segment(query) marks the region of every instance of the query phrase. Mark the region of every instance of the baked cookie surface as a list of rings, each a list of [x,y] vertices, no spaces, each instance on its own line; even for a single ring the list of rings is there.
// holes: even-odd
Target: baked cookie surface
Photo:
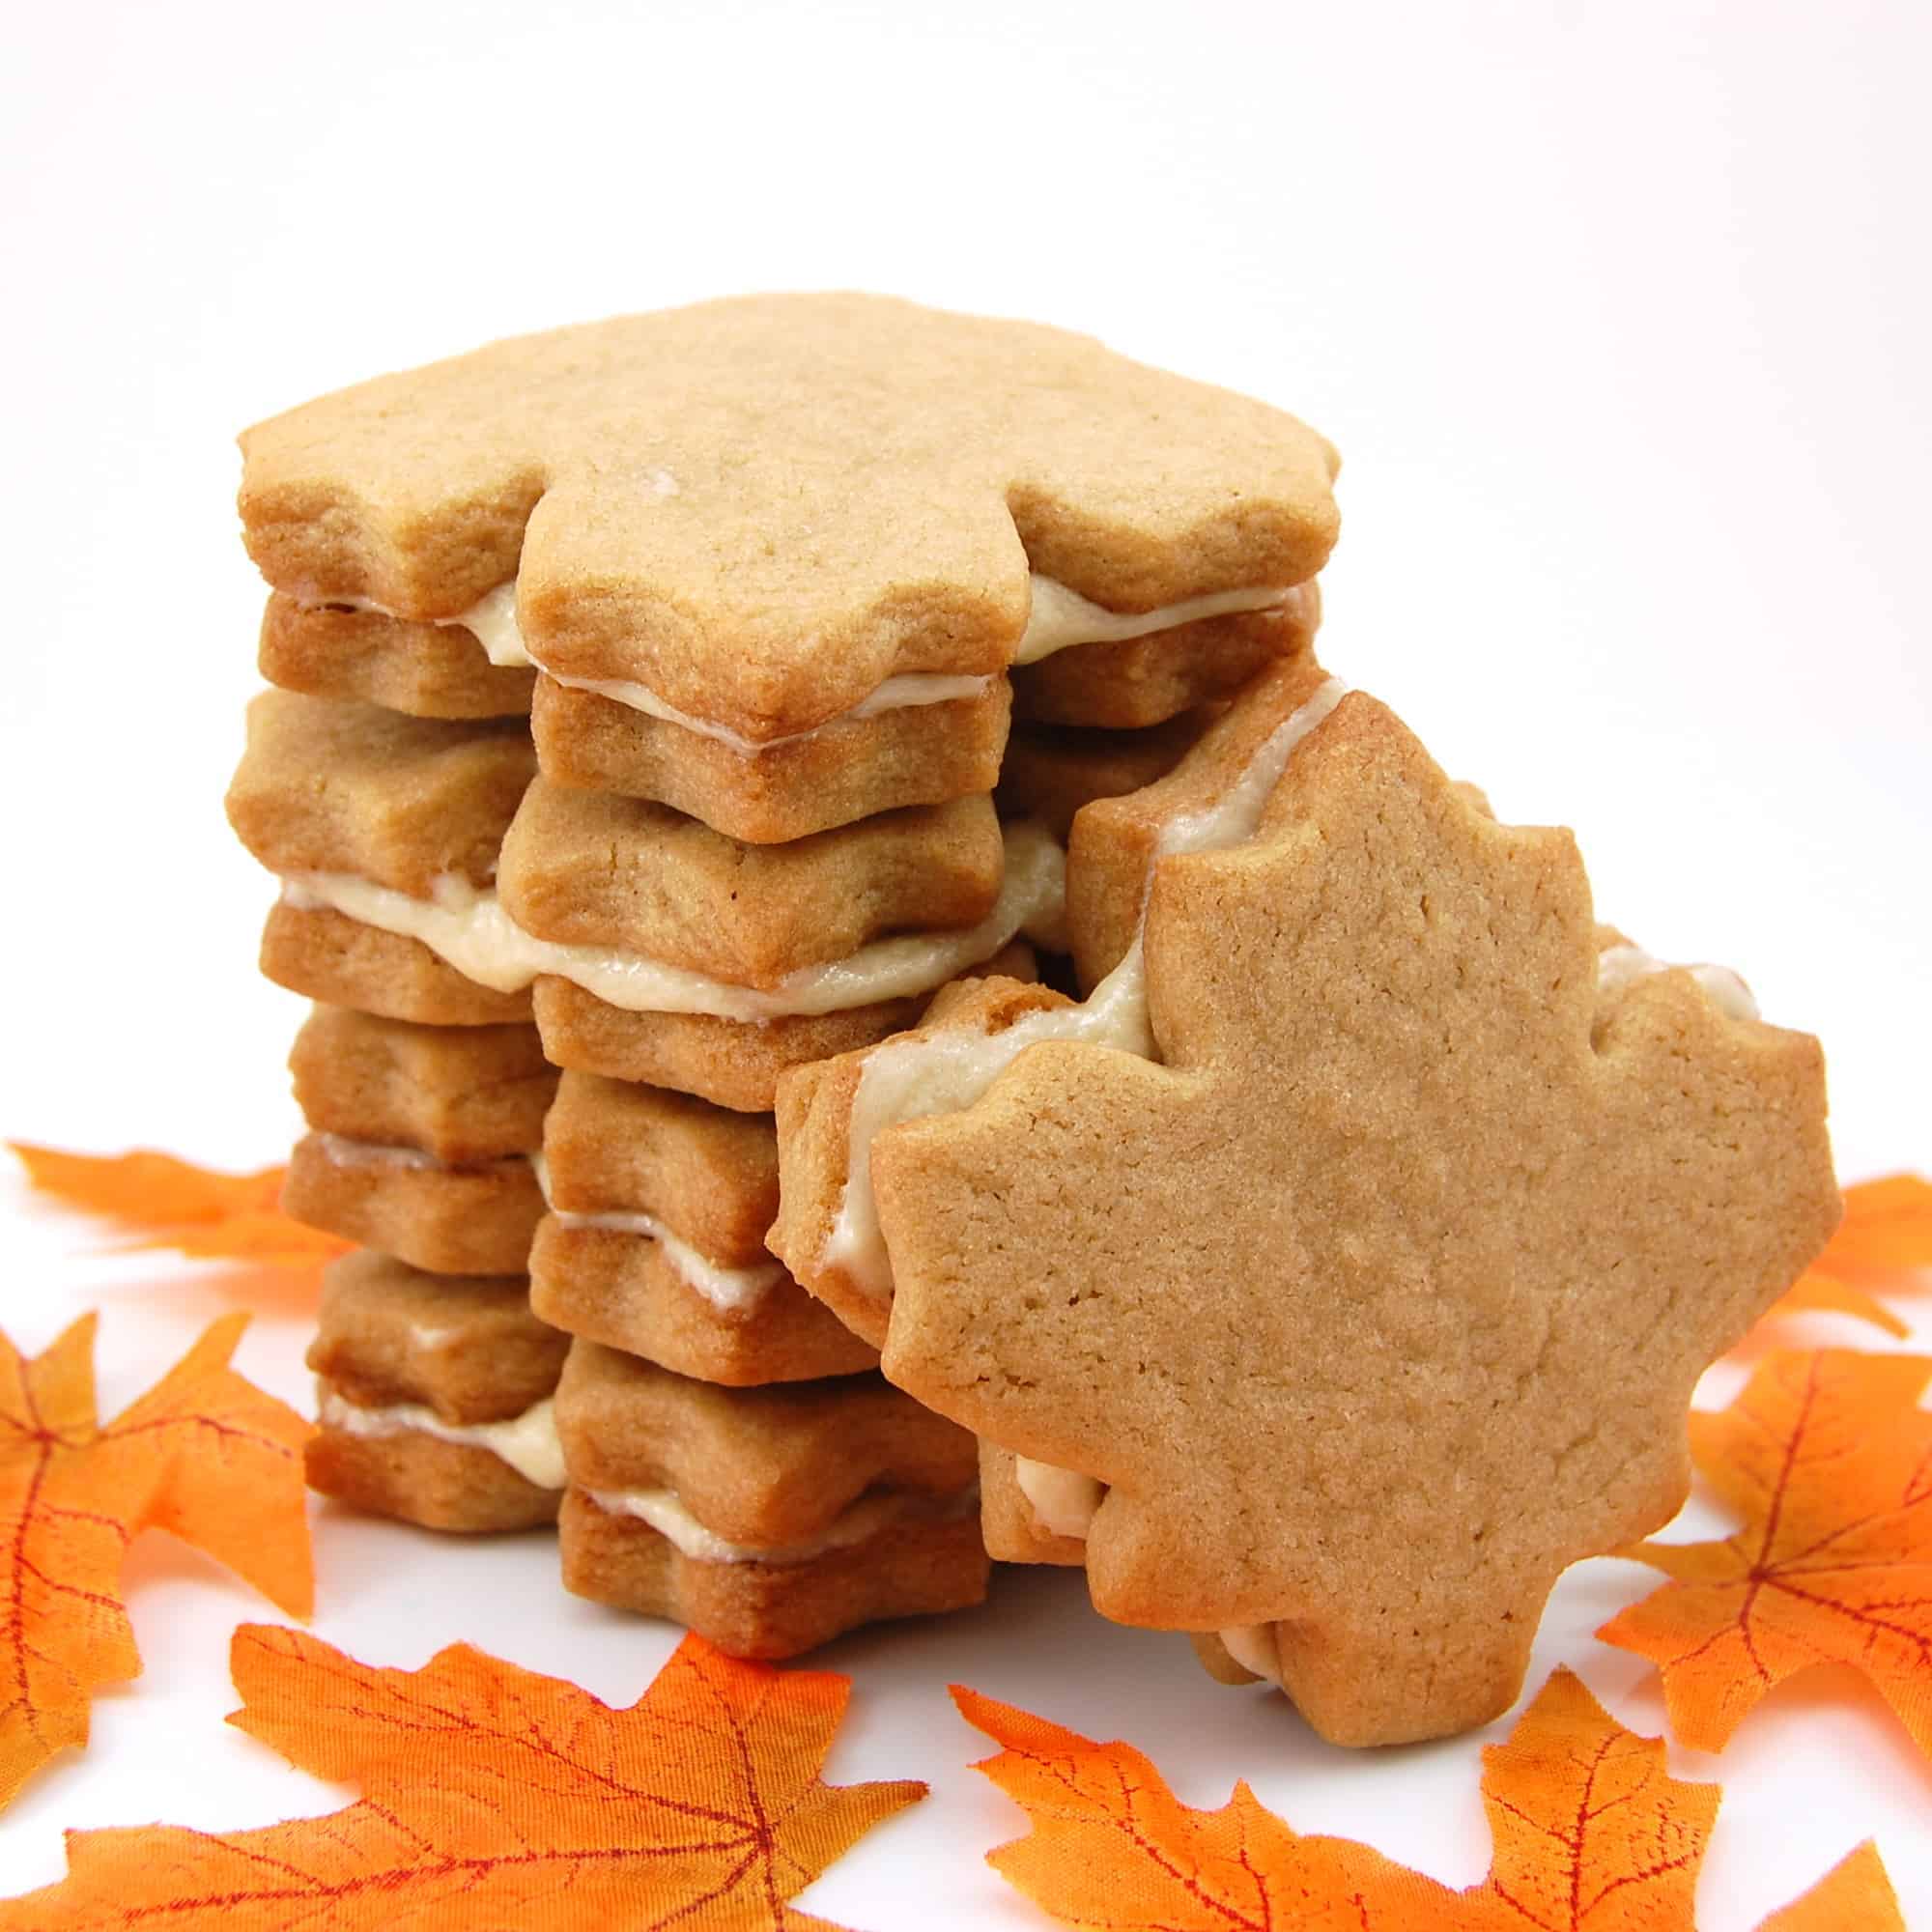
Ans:
[[[1119,614],[1166,610],[1186,622],[1200,598],[1299,585],[1321,566],[1336,534],[1332,449],[1297,420],[1263,404],[1137,364],[1086,338],[1033,325],[945,314],[876,297],[828,295],[745,298],[528,336],[321,398],[246,432],[241,505],[249,551],[272,585],[306,603],[369,603],[412,620],[455,619],[515,579],[514,623],[537,666],[579,686],[638,685],[673,713],[760,743],[818,727],[866,701],[893,677],[991,677],[1022,657],[1036,576]]]
[[[859,1142],[877,1226],[861,1315],[892,1379],[1009,1451],[1041,1532],[1083,1540],[1094,1604],[1121,1622],[1222,1633],[1333,1739],[1371,1743],[1441,1734],[1490,1718],[1515,1697],[1545,1595],[1565,1565],[1655,1528],[1677,1509],[1689,1478],[1683,1421],[1695,1378],[1804,1267],[1836,1219],[1817,1042],[1761,1024],[1732,976],[1665,969],[1597,927],[1581,865],[1567,832],[1499,826],[1377,701],[1331,684],[1297,695],[1272,673],[1151,790],[1091,807],[1076,819],[1069,923],[1093,997],[1081,1008],[989,986],[952,996],[920,1036],[787,1078],[779,1107],[785,1206],[775,1244],[836,1307],[867,1251],[845,1227]],[[899,1066],[899,1094],[855,1137],[866,1061]],[[1003,1553],[1029,1554],[1000,1468]],[[1117,862],[1078,869],[1090,820]]]

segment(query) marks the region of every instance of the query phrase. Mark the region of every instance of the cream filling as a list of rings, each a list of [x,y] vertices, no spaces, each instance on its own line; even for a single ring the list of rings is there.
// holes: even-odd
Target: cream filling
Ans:
[[[864,1496],[839,1514],[824,1531],[812,1538],[773,1546],[738,1544],[717,1534],[698,1521],[673,1490],[656,1489],[613,1492],[584,1491],[591,1502],[609,1514],[627,1515],[645,1522],[691,1559],[706,1563],[791,1565],[865,1542],[904,1513],[910,1498],[901,1492]],[[969,1491],[957,1506],[961,1512],[978,1497]]]
[[[834,725],[893,711],[979,697],[993,686],[992,675],[903,674],[889,678],[854,706],[821,724],[773,738],[752,739],[727,727],[677,709],[639,682],[575,677],[546,669],[545,675],[565,688],[589,693],[726,745],[744,756],[755,756],[780,747],[815,739]]]
[[[318,1132],[314,1137],[315,1144],[327,1159],[335,1166],[355,1169],[380,1168],[398,1168],[420,1171],[440,1169],[444,1165],[429,1153],[417,1149],[363,1141],[330,1132]]]
[[[869,1151],[876,1135],[903,1122],[964,1109],[977,1101],[1026,1048],[1048,1039],[1098,1045],[1151,1059],[1155,1049],[1148,1020],[1144,941],[1145,887],[1142,917],[1127,953],[1084,1003],[1029,1013],[999,1034],[987,1036],[947,1031],[886,1042],[867,1057],[850,1112],[845,1183],[820,1263],[842,1270],[864,1293],[882,1301],[892,1294],[892,1271],[871,1185]],[[1331,677],[1265,740],[1241,775],[1212,806],[1168,820],[1155,843],[1154,858],[1235,845],[1252,836],[1264,806],[1293,750],[1335,707],[1348,688]]]
[[[653,1239],[681,1280],[722,1313],[739,1312],[753,1307],[784,1278],[784,1268],[777,1262],[732,1268],[717,1263],[683,1239],[655,1216],[643,1211],[575,1212],[556,1208],[552,1197],[547,1159],[536,1155],[531,1163],[554,1219],[563,1228],[601,1229]]]
[[[523,640],[517,618],[517,582],[513,578],[485,593],[476,604],[456,616],[427,620],[441,628],[459,628],[472,633],[491,665],[506,668],[529,668],[532,664]],[[333,594],[300,600],[304,610],[334,609],[378,614],[394,619],[398,613],[376,600],[356,595]]]
[[[1612,994],[1640,979],[1671,970],[1686,970],[1721,1012],[1735,1019],[1753,1021],[1762,1017],[1755,999],[1744,979],[1731,968],[1708,963],[1690,964],[1679,969],[1636,946],[1625,944],[1608,947],[1598,955],[1598,984],[1600,992]]]
[[[460,1164],[447,1163],[419,1149],[364,1141],[329,1132],[317,1132],[313,1138],[324,1156],[334,1166],[352,1169],[386,1168],[459,1174],[473,1174],[502,1167],[513,1161],[533,1158],[527,1155],[514,1154]]]
[[[376,1407],[355,1405],[325,1384],[319,1391],[319,1423],[327,1430],[370,1438],[385,1438],[412,1433],[427,1435],[450,1443],[488,1450],[539,1490],[562,1490],[566,1481],[563,1456],[554,1417],[554,1402],[548,1397],[514,1418],[471,1425],[450,1425],[427,1406],[405,1404]]]
[[[1086,1540],[1106,1488],[1096,1479],[1056,1465],[1017,1456],[1013,1465],[1017,1485],[1031,1505],[1037,1527],[1050,1534]]]
[[[836,724],[891,711],[978,697],[993,684],[992,676],[912,672],[888,678],[855,705],[815,727],[771,739],[754,739],[674,707],[644,684],[627,680],[589,679],[560,674],[529,656],[517,618],[517,582],[514,579],[495,587],[460,615],[430,621],[472,632],[493,666],[537,668],[560,686],[591,694],[725,744],[746,756],[812,738]],[[1075,645],[1136,639],[1210,617],[1281,608],[1309,594],[1307,586],[1248,588],[1208,594],[1142,613],[1116,612],[1090,601],[1057,582],[1035,573],[1030,578],[1030,614],[1012,662],[1028,665]],[[308,608],[336,607],[395,616],[385,606],[358,596],[319,597]]]
[[[1216,616],[1253,612],[1285,607],[1310,595],[1308,586],[1246,588],[1208,594],[1141,613],[1117,612],[1092,602],[1055,581],[1036,573],[1030,579],[1031,599],[1028,622],[1012,662],[1021,665],[1033,664],[1066,648],[1092,643],[1128,640]]]
[[[1065,901],[1065,853],[1043,827],[1024,821],[1005,828],[1005,875],[997,902],[986,918],[971,929],[904,935],[878,940],[842,959],[802,969],[769,989],[743,986],[616,949],[552,942],[530,936],[510,920],[494,890],[477,888],[455,874],[437,879],[431,899],[419,899],[350,874],[309,873],[285,878],[281,900],[297,910],[330,909],[371,926],[418,941],[475,982],[505,993],[523,989],[541,973],[563,978],[609,1004],[628,1011],[700,1014],[758,1024],[788,1016],[823,1014],[925,993],[1001,951],[1022,931],[1050,948],[1060,943]]]
[[[1275,1624],[1264,1623],[1260,1625],[1228,1627],[1218,1633],[1220,1641],[1236,1663],[1258,1677],[1279,1683],[1281,1672]]]

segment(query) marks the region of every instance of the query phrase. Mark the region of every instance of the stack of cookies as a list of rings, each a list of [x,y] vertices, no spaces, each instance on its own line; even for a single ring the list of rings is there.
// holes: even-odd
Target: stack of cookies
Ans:
[[[394,895],[428,895],[451,879],[481,887],[536,765],[525,719],[462,716],[516,697],[481,685],[414,679],[354,649],[303,668],[284,654],[292,641],[306,651],[335,613],[312,623],[280,596],[270,600],[262,662],[294,688],[265,692],[249,708],[247,750],[228,794],[229,817],[255,856],[288,882],[265,930],[261,963],[269,977],[317,1002],[291,1054],[297,1097],[311,1130],[293,1153],[284,1203],[295,1215],[364,1245],[327,1272],[311,1366],[318,1372],[322,1431],[309,1451],[313,1483],[364,1508],[452,1530],[507,1530],[554,1520],[563,1482],[550,1411],[567,1343],[530,1312],[526,1269],[530,1241],[544,1208],[537,1179],[544,1120],[558,1084],[530,1017],[529,995],[479,985],[410,938],[347,918],[300,883],[354,878]]]
[[[237,831],[284,884],[263,945],[269,976],[322,1002],[296,1049],[297,1091],[313,1129],[291,1164],[290,1210],[377,1249],[333,1272],[312,1360],[325,1384],[314,1481],[357,1504],[449,1527],[494,1527],[557,1511],[566,1584],[597,1600],[680,1619],[742,1654],[785,1655],[859,1622],[977,1602],[986,1583],[974,1437],[883,1380],[872,1343],[804,1291],[764,1244],[780,1208],[775,1101],[780,1075],[914,1026],[941,987],[980,972],[1035,978],[1038,946],[1062,946],[1065,832],[1077,803],[1164,770],[1227,696],[1270,660],[1306,650],[1334,519],[1326,444],[1275,411],[1133,366],[1082,339],[857,297],[731,302],[534,338],[325,399],[248,433],[242,504],[250,550],[272,583],[249,751],[229,798]],[[515,1363],[537,1351],[481,1326],[486,1279],[533,1332],[572,1338],[552,1409]],[[533,1490],[528,1445],[550,1420],[559,1458]],[[461,1391],[439,1365],[456,1351],[472,1371]]]
[[[1316,577],[1335,537],[1331,449],[1279,411],[1130,363],[1081,338],[858,296],[736,300],[536,336],[330,396],[249,432],[242,503],[249,549],[272,586],[249,752],[230,798],[241,836],[285,884],[263,947],[268,974],[319,1001],[294,1060],[312,1136],[296,1151],[288,1205],[369,1247],[333,1272],[312,1360],[324,1381],[317,1486],[413,1520],[482,1529],[558,1515],[565,1583],[593,1600],[684,1621],[740,1655],[786,1656],[862,1622],[974,1603],[994,1556],[1081,1566],[1105,1615],[1190,1634],[1212,1675],[1281,1685],[1325,1735],[1356,1743],[1428,1736],[1485,1720],[1516,1696],[1543,1598],[1565,1564],[1657,1527],[1682,1499],[1690,1385],[1822,1243],[1835,1214],[1816,1041],[1764,1026],[1735,975],[1667,967],[1597,923],[1569,835],[1501,825],[1378,705],[1316,664]]]

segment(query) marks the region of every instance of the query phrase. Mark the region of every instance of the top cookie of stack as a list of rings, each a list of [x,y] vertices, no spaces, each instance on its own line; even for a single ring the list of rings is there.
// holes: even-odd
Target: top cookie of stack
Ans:
[[[750,843],[787,841],[884,810],[991,792],[1009,717],[1110,727],[1148,726],[1231,691],[1312,623],[1311,581],[1336,536],[1332,449],[1299,422],[1260,403],[1137,365],[1087,339],[1040,327],[945,315],[881,298],[831,296],[737,299],[526,337],[318,400],[247,432],[242,506],[248,549],[273,588],[263,635],[263,668],[274,683],[437,717],[531,714],[540,763],[550,781],[657,801]]]

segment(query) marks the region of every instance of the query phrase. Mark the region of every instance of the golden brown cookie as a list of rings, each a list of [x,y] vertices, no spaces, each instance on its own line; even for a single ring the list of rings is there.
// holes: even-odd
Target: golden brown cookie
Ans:
[[[260,964],[267,978],[327,1004],[430,1025],[481,1025],[530,1019],[527,983],[484,984],[406,930],[385,929],[375,921],[384,906],[428,915],[439,895],[487,898],[503,836],[535,768],[527,735],[514,722],[463,724],[410,718],[367,706],[269,691],[249,706],[249,744],[227,795],[230,821],[254,856],[285,882],[265,927]]]
[[[608,696],[541,678],[532,710],[534,739],[545,773],[560,784],[658,800],[735,838],[761,843],[795,839],[896,808],[933,804],[987,793],[998,778],[1010,709],[1010,690],[1003,677],[968,681],[978,688],[935,702],[902,705],[870,717],[841,719],[753,750],[636,709]]]
[[[544,1059],[537,1031],[530,1025],[445,1027],[390,1020],[326,1005],[316,1007],[298,1034],[289,1060],[298,1103],[312,1129],[356,1141],[416,1149],[448,1165],[473,1164],[542,1150],[545,1118],[558,1088],[559,1075]]]
[[[469,1165],[446,1165],[416,1150],[313,1132],[297,1143],[282,1190],[282,1209],[298,1220],[380,1251],[426,1271],[461,1275],[521,1273],[526,1268],[530,1245],[545,1207],[529,1156],[519,1155]]]
[[[1228,613],[1117,642],[1097,642],[1060,652],[1012,672],[1014,720],[1075,726],[1140,729],[1155,726],[1189,711],[1230,697],[1269,664],[1309,651],[1320,621],[1319,586],[1312,582],[1295,587],[1274,610]]]
[[[987,1566],[978,1528],[973,1440],[869,1374],[769,1388],[728,1390],[691,1380],[602,1347],[575,1343],[558,1393],[557,1417],[571,1482],[561,1523],[565,1587],[613,1605],[677,1618],[739,1655],[788,1656],[865,1621],[963,1607],[983,1596]]]
[[[767,1243],[804,1286],[874,1349],[884,1347],[891,1301],[890,1270],[878,1245],[866,1171],[867,1116],[857,1105],[875,1056],[869,1046],[791,1068],[779,1080],[776,1112],[781,1177],[780,1210]],[[901,1102],[920,1109],[952,1101],[946,1080],[954,1042],[965,1045],[1004,1035],[1034,1014],[1071,1008],[1066,997],[1039,984],[988,977],[960,982],[942,991],[921,1023],[885,1040],[877,1051],[902,1060],[927,1051],[934,1056],[932,1079],[912,1095],[892,1090],[895,1118]],[[853,1192],[855,1143],[859,1168],[857,1193]]]
[[[1279,1680],[1323,1736],[1357,1744],[1435,1736],[1493,1718],[1517,1695],[1544,1597],[1565,1565],[1655,1529],[1677,1509],[1689,1482],[1683,1420],[1696,1377],[1804,1266],[1836,1219],[1817,1042],[1760,1024],[1735,978],[1599,946],[1586,879],[1569,833],[1496,825],[1375,699],[1329,693],[1295,723],[1278,780],[1191,792],[1214,734],[1175,774],[1146,912],[1144,1053],[1069,1038],[1037,1040],[973,1104],[887,1127],[870,1145],[870,1175],[895,1285],[886,1372],[923,1402],[1091,1492],[1085,1540],[1095,1606],[1122,1622],[1220,1633],[1226,1650]],[[1113,949],[1089,937],[1090,971]]]
[[[269,598],[260,635],[258,668],[266,680],[284,689],[325,698],[363,702],[424,718],[464,720],[528,716],[536,674],[531,667],[492,665],[472,633],[461,626],[414,623],[345,605],[308,604],[277,591]]]
[[[574,1342],[557,1393],[557,1424],[572,1485],[596,1494],[668,1492],[704,1530],[738,1545],[783,1547],[824,1535],[850,1506],[871,1491],[906,1492],[929,1498],[953,1498],[975,1486],[979,1462],[974,1437],[870,1373],[810,1382],[730,1389],[697,1381],[593,1343]]]
[[[501,907],[525,933],[564,946],[611,949],[737,985],[778,990],[792,975],[849,955],[889,933],[976,926],[992,912],[1000,895],[1006,852],[989,796],[892,812],[777,846],[747,845],[660,804],[562,787],[540,778],[529,788],[503,842],[497,878]]]
[[[248,747],[227,793],[228,818],[244,844],[268,869],[285,878],[312,874],[350,874],[414,898],[428,899],[445,877],[483,887],[493,878],[503,838],[536,765],[526,731],[514,722],[456,723],[410,718],[378,708],[271,691],[259,695],[248,707]]]
[[[924,996],[892,1000],[832,1012],[748,1024],[710,1015],[621,1011],[563,980],[540,978],[533,988],[534,1011],[547,1056],[558,1066],[693,1094],[724,1108],[768,1115],[775,1105],[779,1079],[785,1069],[873,1043],[914,1023],[929,1002]],[[1031,947],[1018,942],[1002,949],[973,973],[1029,976],[1037,969]]]
[[[575,1594],[609,1605],[683,1624],[732,1656],[771,1660],[794,1657],[864,1624],[969,1608],[983,1601],[990,1567],[970,1495],[940,1502],[900,1492],[859,1503],[839,1530],[856,1538],[822,1549],[812,1543],[763,1558],[738,1551],[724,1559],[689,1554],[675,1539],[628,1512],[606,1508],[575,1487],[565,1492],[558,1525],[563,1585]]]
[[[563,1492],[534,1484],[489,1449],[411,1430],[372,1436],[351,1428],[326,1427],[304,1446],[305,1474],[311,1488],[361,1513],[391,1518],[430,1529],[464,1534],[480,1534],[535,1528],[556,1521]],[[322,1401],[330,1401],[325,1384]]]
[[[289,903],[286,897],[272,906],[264,926],[259,961],[263,975],[279,985],[330,1006],[431,1027],[489,1027],[533,1020],[532,993],[528,987],[502,992],[471,980],[417,940],[372,926],[327,906]]]
[[[659,1216],[673,1234],[724,1266],[750,1265],[770,1260],[763,1237],[779,1207],[779,1173],[776,1126],[770,1116],[730,1111],[683,1093],[566,1071],[543,1129],[550,1197],[562,1209],[579,1213],[641,1209]]]
[[[409,988],[421,985],[420,947],[474,984],[512,1001],[540,977],[560,979],[619,1012],[722,1020],[758,1030],[923,996],[1027,934],[1060,935],[1065,887],[1063,850],[1042,828],[1022,822],[999,828],[986,799],[911,810],[781,847],[746,846],[648,802],[577,797],[539,783],[531,813],[500,851],[504,896],[480,834],[501,823],[500,799],[439,753],[431,772],[416,755],[432,734],[477,739],[492,726],[440,724],[273,692],[258,701],[258,744],[238,779],[231,810],[261,858],[285,873],[280,913],[329,913],[403,943],[385,953]],[[453,1022],[458,1016],[302,968],[302,941],[325,953],[368,946],[359,937],[277,923],[263,952],[270,975],[337,1004],[366,1004],[385,1015]],[[459,832],[470,842],[460,866],[436,841]],[[396,759],[368,751],[408,733],[415,738]],[[462,1015],[472,1022],[515,1016],[495,1007]]]
[[[563,1477],[549,1407],[568,1341],[532,1318],[521,1277],[472,1278],[424,1275],[385,1256],[356,1253],[331,1264],[325,1274],[318,1332],[307,1360],[320,1378],[321,1432],[307,1447],[311,1486],[359,1508],[438,1528],[479,1531],[530,1526],[554,1520]]]
[[[533,1307],[555,1325],[699,1379],[733,1385],[813,1378],[875,1368],[877,1356],[792,1282],[763,1245],[779,1199],[775,1124],[769,1116],[735,1113],[686,1094],[572,1072],[565,1075],[546,1129],[546,1183],[553,1211],[540,1226],[530,1256]]]
[[[634,685],[674,715],[761,742],[814,728],[871,700],[893,677],[995,675],[1043,645],[1026,638],[1035,574],[1113,612],[1167,612],[1162,628],[1207,612],[1185,608],[1205,596],[1280,591],[1315,575],[1334,540],[1333,450],[1296,420],[1262,404],[1129,362],[1087,339],[1034,326],[943,314],[878,298],[837,295],[740,298],[530,336],[327,396],[247,432],[241,504],[249,551],[272,584],[307,602],[363,599],[413,619],[456,617],[514,577],[520,636],[536,663],[561,678]]]
[[[580,1217],[551,1214],[539,1224],[529,1258],[532,1308],[542,1319],[570,1333],[649,1360],[687,1378],[732,1387],[813,1379],[877,1368],[877,1353],[769,1258],[749,1266],[720,1267],[677,1242],[617,1225],[635,1217]]]
[[[611,1007],[565,980],[545,978],[532,987],[533,1009],[547,1056],[560,1067],[687,1092],[728,1109],[767,1115],[773,1109],[779,1076],[787,1068],[885,1037],[915,1020],[924,1002],[910,998],[825,1014],[751,1025],[710,1015],[630,1012]]]
[[[996,1561],[1084,1568],[1086,1552],[1085,1539],[1054,1533],[1042,1527],[1036,1506],[1019,1482],[1016,1454],[981,1438],[980,1446],[980,1526],[987,1552]]]
[[[1043,724],[1019,724],[1011,733],[994,799],[1002,816],[1033,818],[1042,823],[1065,844],[1075,816],[1088,803],[1142,789],[1169,773],[1220,714],[1222,706],[1205,706],[1151,726],[1131,730]]]
[[[1151,867],[1172,823],[1196,823],[1206,805],[1234,793],[1275,739],[1318,695],[1338,690],[1316,660],[1305,655],[1278,662],[1255,679],[1205,731],[1171,772],[1143,787],[1096,798],[1076,812],[1068,836],[1067,939],[1082,987],[1092,990],[1128,952],[1146,905]]]

